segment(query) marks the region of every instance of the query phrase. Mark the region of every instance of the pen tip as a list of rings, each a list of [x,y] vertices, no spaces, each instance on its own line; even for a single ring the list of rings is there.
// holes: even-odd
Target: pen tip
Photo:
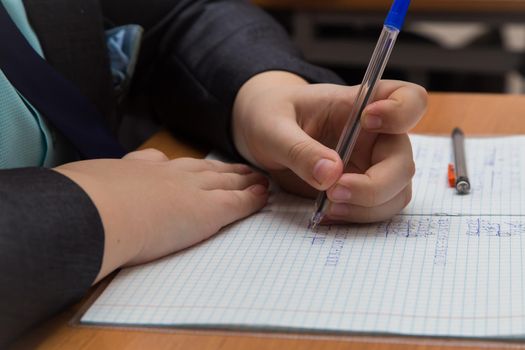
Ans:
[[[324,215],[323,214],[318,212],[319,213],[315,213],[311,220],[310,220],[308,228],[311,230],[315,230],[321,222],[323,218]]]

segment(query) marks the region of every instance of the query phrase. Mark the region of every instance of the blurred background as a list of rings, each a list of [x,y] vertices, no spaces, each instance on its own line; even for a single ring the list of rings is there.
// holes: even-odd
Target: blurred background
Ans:
[[[525,93],[525,0],[413,0],[405,27],[398,41],[384,78],[401,79],[421,84],[431,91]],[[309,61],[333,69],[351,85],[360,83],[392,0],[251,0],[263,8],[278,20],[289,32],[295,42]]]
[[[387,67],[384,78],[405,80],[417,83],[434,92],[472,92],[525,94],[525,0],[412,0],[407,20]],[[330,68],[338,73],[350,85],[360,84],[378,38],[386,15],[393,0],[249,0],[268,12],[284,26],[308,61]],[[141,115],[141,109],[133,106],[134,112],[124,117],[119,138],[130,149],[134,149],[161,127],[145,118],[137,118],[135,114]]]

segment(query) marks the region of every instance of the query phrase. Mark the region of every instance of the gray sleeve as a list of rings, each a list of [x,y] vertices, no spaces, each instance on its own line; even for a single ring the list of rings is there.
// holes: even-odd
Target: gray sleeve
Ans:
[[[49,169],[35,168],[0,171],[0,275],[2,279],[0,286],[0,347],[35,324],[53,315],[69,304],[79,300],[91,286],[100,269],[104,247],[104,233],[102,223],[96,208],[85,192],[77,185],[66,177]]]
[[[179,137],[191,138],[192,144],[201,143],[237,156],[231,135],[231,116],[234,100],[241,86],[256,74],[274,69],[295,73],[312,83],[344,83],[337,75],[330,71],[306,62],[291,41],[284,29],[263,11],[245,0],[109,0],[100,0],[104,14],[115,25],[137,23],[143,26],[146,31],[134,85],[135,90],[152,97],[152,106],[159,118]]]
[[[188,4],[175,20],[171,22],[159,48],[165,58],[162,62],[162,74],[157,75],[155,86],[159,88],[156,94],[157,98],[154,104],[158,114],[171,129],[180,135],[192,135],[192,142],[196,140],[231,154],[238,156],[233,143],[231,132],[231,116],[234,100],[241,86],[252,77],[262,72],[274,70],[281,70],[297,74],[312,83],[342,83],[341,79],[332,72],[306,62],[297,48],[293,45],[284,29],[269,16],[260,9],[246,1],[226,1],[188,0]],[[169,113],[175,105],[182,116],[192,115],[191,118],[172,117],[173,113]],[[188,26],[189,18],[192,22]]]

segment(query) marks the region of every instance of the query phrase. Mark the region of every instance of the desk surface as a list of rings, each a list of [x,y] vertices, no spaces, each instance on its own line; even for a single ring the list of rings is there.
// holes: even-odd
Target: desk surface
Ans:
[[[418,0],[411,3],[411,11],[432,12],[502,12],[525,11],[525,0]],[[365,11],[386,11],[392,3],[392,0],[253,0],[254,3],[266,8],[273,9],[284,9],[311,10],[315,9],[330,10]]]
[[[337,349],[392,350],[458,349],[465,350],[480,348],[480,343],[468,342],[431,340],[416,338],[411,339],[396,337],[338,337],[261,335],[246,333],[238,333],[199,331],[126,330],[75,326],[69,326],[68,323],[80,308],[81,303],[71,308],[37,328],[14,346],[15,349],[37,348],[42,349],[95,349],[181,349],[186,350],[197,349],[201,350],[214,349],[248,349],[252,350],[265,349]],[[448,134],[454,126],[461,126],[468,134],[508,134],[525,133],[525,96],[481,95],[459,94],[431,94],[428,111],[425,117],[414,131],[419,133]],[[200,157],[201,153],[174,140],[166,133],[159,133],[143,146],[160,148],[171,157],[190,156]],[[503,348],[502,344],[484,343],[482,347]]]

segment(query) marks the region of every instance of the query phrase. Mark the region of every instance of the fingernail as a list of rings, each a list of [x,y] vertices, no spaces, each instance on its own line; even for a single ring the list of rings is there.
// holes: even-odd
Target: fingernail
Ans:
[[[327,180],[331,177],[331,174],[336,163],[330,160],[326,159],[320,159],[316,164],[313,170],[313,176],[316,181],[321,185]]]
[[[351,197],[351,193],[349,189],[343,186],[338,185],[335,188],[332,192],[332,196],[331,196],[334,201],[338,201],[347,202]]]
[[[373,115],[369,115],[365,117],[365,127],[368,129],[377,129],[381,128],[382,124],[382,120],[380,117]]]
[[[346,216],[348,213],[348,206],[345,204],[341,204],[333,203],[330,207],[330,214],[334,216]]]
[[[256,195],[264,195],[266,194],[268,190],[266,186],[258,184],[250,187],[249,190]]]

